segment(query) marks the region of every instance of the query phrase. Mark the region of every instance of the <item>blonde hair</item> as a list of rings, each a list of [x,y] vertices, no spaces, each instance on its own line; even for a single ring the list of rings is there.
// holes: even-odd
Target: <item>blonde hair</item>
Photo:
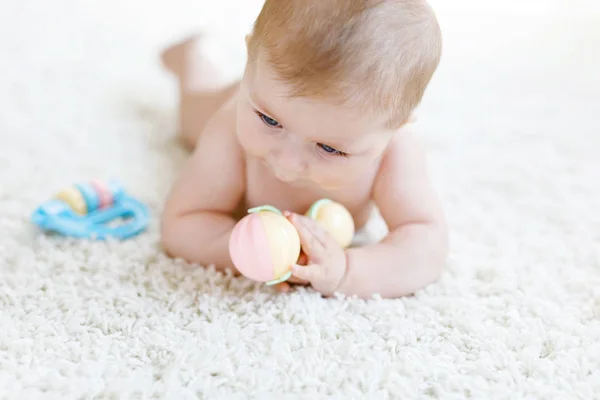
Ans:
[[[315,97],[339,100],[346,104],[386,115],[388,127],[397,127],[404,123],[419,104],[440,60],[442,43],[441,32],[433,11],[425,0],[266,0],[248,39],[248,62],[255,62],[261,51],[280,79],[291,88],[290,96]]]

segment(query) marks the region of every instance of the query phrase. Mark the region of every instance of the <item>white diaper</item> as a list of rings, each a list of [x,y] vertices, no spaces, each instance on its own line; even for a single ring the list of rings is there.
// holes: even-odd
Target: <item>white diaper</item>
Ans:
[[[389,231],[385,222],[376,208],[375,207],[366,224],[360,229],[356,233],[351,244],[351,247],[356,247],[379,242],[387,235]]]

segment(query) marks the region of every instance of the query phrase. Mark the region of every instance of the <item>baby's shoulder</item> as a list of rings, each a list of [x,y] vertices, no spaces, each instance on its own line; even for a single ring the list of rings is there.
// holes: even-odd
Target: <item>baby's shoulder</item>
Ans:
[[[209,125],[211,125],[212,129],[216,130],[220,132],[227,132],[233,134],[235,133],[236,123],[236,97],[232,97],[224,103],[221,106],[213,115],[210,120]]]
[[[233,104],[225,103],[211,117],[207,122],[198,138],[193,154],[191,158],[191,163],[196,165],[197,168],[209,168],[214,179],[221,179],[223,174],[230,172],[243,177],[243,171],[245,167],[243,151],[238,140],[235,128],[235,117]]]
[[[223,151],[234,152],[239,149],[239,145],[236,133],[236,112],[234,99],[232,98],[221,106],[211,117],[204,128],[201,135],[211,139],[212,140],[207,140],[222,147]]]
[[[405,178],[413,169],[416,173],[425,167],[425,151],[418,131],[411,123],[394,134],[385,151],[378,169],[375,185],[377,182],[388,184],[401,178]]]

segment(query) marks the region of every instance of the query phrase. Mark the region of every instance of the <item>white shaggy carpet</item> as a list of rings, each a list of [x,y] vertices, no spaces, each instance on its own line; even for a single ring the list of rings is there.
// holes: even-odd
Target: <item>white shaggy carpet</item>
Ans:
[[[186,155],[174,139],[175,84],[156,62],[160,47],[204,27],[223,35],[233,49],[243,50],[243,37],[260,6],[259,0],[180,0],[172,3],[140,0],[68,1],[19,0],[2,2],[0,16],[0,397],[17,399],[152,398],[291,398],[594,399],[600,394],[600,74],[599,4],[592,0],[434,1],[446,38],[444,60],[418,115],[431,151],[431,167],[452,224],[452,252],[444,279],[409,298],[390,300],[323,299],[308,289],[280,296],[268,288],[166,258],[159,249],[157,223],[164,195]],[[147,234],[123,243],[92,243],[42,235],[28,222],[31,211],[61,187],[93,178],[118,178],[151,207],[154,218]],[[244,54],[228,53],[234,73]]]

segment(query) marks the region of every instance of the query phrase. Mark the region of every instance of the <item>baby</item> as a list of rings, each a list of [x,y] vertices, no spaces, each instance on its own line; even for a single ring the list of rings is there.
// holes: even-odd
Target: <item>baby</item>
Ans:
[[[438,65],[441,53],[441,34],[434,12],[424,0],[266,0],[250,34],[246,37],[248,57],[241,81],[226,85],[219,82],[217,68],[201,58],[202,38],[192,38],[163,52],[163,63],[180,77],[180,135],[193,152],[167,199],[162,222],[162,244],[169,255],[197,263],[235,270],[228,251],[229,234],[244,210],[267,203],[283,210],[300,234],[303,253],[289,282],[309,284],[327,297],[335,292],[367,298],[375,294],[388,298],[408,295],[438,279],[443,270],[448,249],[448,232],[442,208],[428,177],[424,149],[409,123]],[[324,197],[341,203],[352,213],[357,230],[364,226],[376,206],[390,231],[379,243],[343,249],[315,222],[303,215],[313,202]],[[289,289],[286,282],[279,289]]]

